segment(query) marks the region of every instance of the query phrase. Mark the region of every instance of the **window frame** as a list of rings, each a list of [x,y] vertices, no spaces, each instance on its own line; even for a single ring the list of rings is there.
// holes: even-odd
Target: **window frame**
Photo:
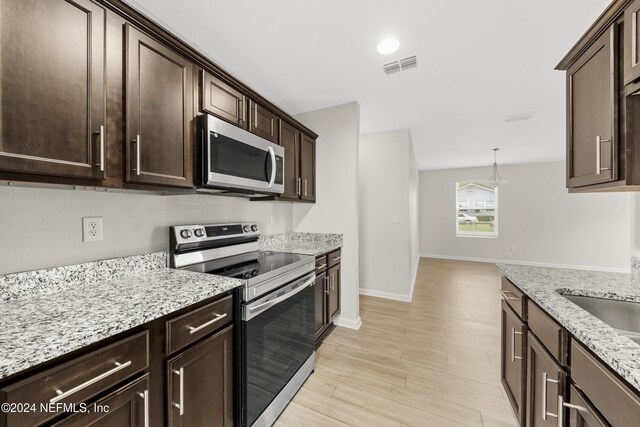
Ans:
[[[492,208],[494,212],[494,231],[490,233],[478,232],[461,232],[459,229],[458,217],[460,213],[467,213],[460,210],[459,193],[460,183],[477,183],[482,184],[488,182],[484,180],[465,180],[461,181],[456,181],[455,186],[455,233],[456,237],[484,238],[495,239],[499,238],[499,232],[498,228],[499,222],[499,194],[498,187],[494,187],[494,207]],[[469,202],[468,205],[469,205],[468,209],[475,209],[470,205],[475,205],[475,203]]]

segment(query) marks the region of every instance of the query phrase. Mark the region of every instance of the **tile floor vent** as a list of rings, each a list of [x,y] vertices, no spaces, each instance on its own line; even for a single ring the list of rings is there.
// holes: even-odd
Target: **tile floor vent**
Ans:
[[[417,67],[417,56],[413,55],[408,57],[397,60],[383,65],[383,70],[387,75],[395,73]]]

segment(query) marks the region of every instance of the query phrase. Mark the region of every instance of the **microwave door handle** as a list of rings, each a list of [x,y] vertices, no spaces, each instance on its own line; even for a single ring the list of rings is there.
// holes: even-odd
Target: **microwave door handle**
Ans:
[[[268,146],[267,149],[269,153],[271,161],[272,166],[271,171],[271,176],[269,181],[268,186],[270,189],[273,185],[275,180],[276,172],[276,163],[275,154],[273,148],[270,146]]]

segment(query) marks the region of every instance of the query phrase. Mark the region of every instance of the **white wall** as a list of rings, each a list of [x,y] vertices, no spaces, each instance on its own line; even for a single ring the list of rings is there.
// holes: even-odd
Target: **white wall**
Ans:
[[[105,192],[9,187],[1,187],[0,192],[0,275],[16,272],[92,261],[109,258],[153,252],[166,249],[168,245],[168,226],[177,224],[239,220],[260,221],[264,234],[279,233],[291,230],[291,203],[256,202],[240,199],[201,195],[179,196],[161,196],[142,193],[130,194]],[[82,216],[103,216],[104,241],[82,243],[82,229],[81,220]],[[274,226],[270,227],[269,218],[274,215]]]
[[[500,166],[500,175],[509,182],[498,189],[498,238],[456,237],[455,197],[456,181],[464,180],[487,179],[491,173],[491,167],[426,171],[420,172],[420,252],[426,256],[506,261],[628,271],[630,265],[631,223],[631,196],[627,193],[605,193],[569,194],[565,187],[565,165],[561,162]],[[513,245],[517,246],[517,253],[510,250]]]
[[[359,174],[359,184],[360,210],[359,215],[360,247],[360,293],[406,301],[411,299],[415,270],[418,258],[417,229],[417,170],[410,131],[405,130],[360,135]],[[399,222],[393,222],[395,216]]]
[[[358,291],[359,286],[358,221],[358,189],[357,185],[358,173],[359,127],[360,118],[359,104],[355,102],[297,115],[297,119],[319,134],[316,146],[317,173],[316,178],[316,194],[317,202],[313,204],[294,204],[292,222],[294,231],[307,232],[343,233],[343,240],[341,278],[341,313],[335,324],[356,329],[360,326]]]

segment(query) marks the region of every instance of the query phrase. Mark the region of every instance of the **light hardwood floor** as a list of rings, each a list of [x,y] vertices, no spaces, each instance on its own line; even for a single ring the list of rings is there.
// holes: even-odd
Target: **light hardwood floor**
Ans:
[[[357,331],[337,327],[319,348],[316,369],[275,424],[280,427],[321,426],[443,426],[516,427],[517,423],[500,383],[500,275],[493,264],[421,258],[412,303],[406,303],[366,296],[360,296],[361,329]]]

